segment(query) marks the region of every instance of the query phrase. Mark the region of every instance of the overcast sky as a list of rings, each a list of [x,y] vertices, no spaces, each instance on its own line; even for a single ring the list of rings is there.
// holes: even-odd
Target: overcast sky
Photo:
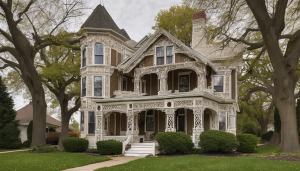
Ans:
[[[124,28],[127,32],[130,37],[137,42],[150,32],[152,33],[155,31],[150,28],[155,24],[154,19],[160,10],[164,9],[168,9],[174,5],[180,5],[181,0],[104,0],[104,5],[108,12],[114,20],[120,29]],[[29,103],[29,100],[24,100],[22,95],[14,97],[15,105],[15,109],[17,110],[23,107]],[[100,0],[91,0],[90,7],[93,9],[85,11],[87,14],[82,19],[80,27],[83,23],[97,6],[100,4]],[[79,115],[76,115],[75,118],[79,122]]]

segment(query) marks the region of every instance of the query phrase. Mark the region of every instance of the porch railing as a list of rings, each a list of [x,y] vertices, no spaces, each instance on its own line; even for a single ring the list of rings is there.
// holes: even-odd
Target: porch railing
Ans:
[[[125,152],[126,147],[129,143],[129,141],[130,143],[132,139],[132,135],[129,135],[127,139],[127,140],[122,143],[122,154],[126,153]]]

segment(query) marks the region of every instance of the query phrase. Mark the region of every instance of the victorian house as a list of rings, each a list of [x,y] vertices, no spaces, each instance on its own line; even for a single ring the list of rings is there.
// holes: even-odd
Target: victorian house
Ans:
[[[145,36],[138,42],[132,41],[125,30],[118,27],[103,5],[99,5],[93,12],[82,26],[86,34],[81,40],[82,57],[81,74],[82,79],[81,88],[82,100],[81,113],[81,137],[89,139],[89,146],[95,149],[97,141],[112,139],[123,142],[123,146],[130,144],[132,148],[128,151],[124,151],[126,155],[143,155],[155,153],[155,144],[152,140],[157,132],[183,132],[191,136],[192,141],[197,145],[199,141],[199,136],[202,131],[211,130],[220,130],[236,134],[236,113],[239,109],[237,103],[237,77],[240,67],[238,63],[225,62],[237,55],[241,52],[242,47],[235,44],[220,50],[219,46],[208,44],[206,32],[206,16],[204,11],[193,15],[193,30],[191,47],[187,46],[169,33],[163,29],[158,30],[151,37]],[[139,147],[134,151],[134,146]]]

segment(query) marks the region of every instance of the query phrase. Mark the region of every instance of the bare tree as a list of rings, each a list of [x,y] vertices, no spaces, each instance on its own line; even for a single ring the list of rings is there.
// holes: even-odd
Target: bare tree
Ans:
[[[21,77],[28,88],[32,97],[33,111],[33,134],[32,145],[45,144],[46,110],[47,105],[45,101],[45,93],[36,68],[34,63],[37,56],[39,56],[39,51],[51,45],[63,45],[72,48],[73,44],[78,43],[80,39],[62,39],[58,34],[61,28],[67,28],[65,24],[67,23],[71,26],[70,19],[83,15],[82,11],[85,6],[85,2],[82,0],[51,0],[47,1],[37,0],[17,0],[19,1],[8,0],[4,1],[0,0],[0,36],[5,39],[0,39],[0,60],[5,63],[0,68],[1,69],[10,67],[20,72]]]

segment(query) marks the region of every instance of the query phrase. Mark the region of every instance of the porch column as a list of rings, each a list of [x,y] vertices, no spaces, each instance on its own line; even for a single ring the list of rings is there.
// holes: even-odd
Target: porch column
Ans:
[[[160,87],[159,94],[167,94],[168,92],[168,77],[167,72],[163,71],[164,72],[159,73],[158,77],[159,76],[160,83]]]
[[[196,74],[198,75],[197,81],[198,80],[197,86],[197,90],[201,91],[205,89],[206,89],[206,80],[205,73],[200,73]]]
[[[203,113],[204,113],[203,108],[194,108],[193,111],[194,116],[194,120],[193,137],[193,141],[196,147],[198,147],[198,144],[200,140],[200,135],[203,130],[204,130],[203,117],[204,116]]]
[[[166,126],[165,132],[176,132],[175,123],[175,110],[173,109],[166,109],[165,114],[166,112],[166,124],[165,128]]]
[[[141,79],[139,79],[135,78],[134,81],[134,92],[136,93],[140,93],[140,87]]]
[[[139,132],[138,123],[138,112],[128,111],[127,114],[127,130],[126,135],[131,135],[132,137],[132,142],[134,143],[138,143],[139,141],[138,136]]]
[[[100,141],[103,140],[104,132],[105,132],[103,126],[104,125],[103,112],[101,111],[97,111],[96,114],[96,129],[95,131],[96,141]]]

